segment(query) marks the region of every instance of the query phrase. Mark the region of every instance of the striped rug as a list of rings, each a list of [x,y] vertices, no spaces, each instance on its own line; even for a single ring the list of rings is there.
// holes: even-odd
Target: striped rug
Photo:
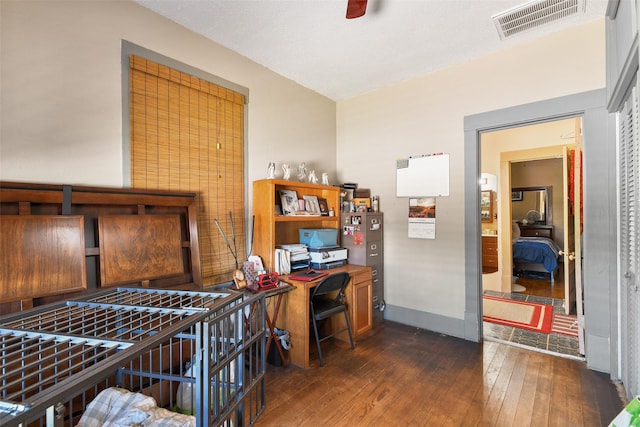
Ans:
[[[578,332],[577,319],[575,315],[567,315],[555,313],[554,312],[553,317],[551,332],[552,333],[560,334],[574,337],[578,337]]]

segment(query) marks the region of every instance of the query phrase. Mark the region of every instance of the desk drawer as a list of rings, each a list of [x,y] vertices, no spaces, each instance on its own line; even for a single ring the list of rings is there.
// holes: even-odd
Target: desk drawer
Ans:
[[[352,275],[353,284],[356,285],[367,281],[371,282],[372,278],[372,269],[368,268],[367,269],[363,269],[362,271],[356,273]]]
[[[482,266],[485,267],[492,267],[497,268],[498,266],[498,256],[496,255],[487,255],[483,254],[482,259]]]

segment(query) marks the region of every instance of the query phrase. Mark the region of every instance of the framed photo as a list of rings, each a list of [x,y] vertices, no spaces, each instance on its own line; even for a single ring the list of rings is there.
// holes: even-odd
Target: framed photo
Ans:
[[[514,201],[522,201],[523,199],[523,192],[521,191],[512,191],[511,200]]]
[[[310,213],[313,215],[321,215],[318,199],[316,196],[308,195],[304,195],[303,197],[305,204],[305,211]]]
[[[299,208],[297,194],[295,190],[280,190],[281,205],[282,215],[295,215]]]
[[[327,201],[325,198],[319,198],[317,199],[320,213],[323,216],[329,216],[329,211]]]

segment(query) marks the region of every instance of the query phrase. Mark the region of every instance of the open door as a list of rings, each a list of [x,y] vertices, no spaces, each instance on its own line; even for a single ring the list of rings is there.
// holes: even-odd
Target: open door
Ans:
[[[564,155],[565,160],[564,165],[566,182],[564,200],[564,209],[565,221],[564,240],[565,244],[563,250],[559,253],[563,256],[564,266],[564,277],[565,293],[564,308],[565,314],[571,314],[574,309],[577,317],[577,322],[580,354],[584,354],[584,317],[582,299],[582,269],[581,264],[582,258],[581,254],[582,218],[582,195],[581,184],[582,149],[581,118],[575,118],[575,143],[572,151],[566,147]]]
[[[563,153],[563,175],[564,179],[563,194],[564,233],[564,246],[560,252],[563,259],[564,289],[564,301],[563,306],[565,314],[569,315],[575,305],[576,298],[575,273],[575,232],[573,220],[572,205],[570,201],[573,184],[573,174],[571,156],[576,152],[565,145]]]
[[[575,292],[576,299],[575,303],[576,310],[580,353],[585,355],[584,332],[584,319],[582,289],[582,251],[581,247],[583,227],[582,212],[582,147],[583,143],[582,138],[582,118],[576,118],[575,125],[575,148],[571,160],[572,172],[570,181],[572,185],[573,191],[569,195],[572,203],[570,215],[573,214],[573,244],[574,248],[573,252],[574,256],[573,268]]]

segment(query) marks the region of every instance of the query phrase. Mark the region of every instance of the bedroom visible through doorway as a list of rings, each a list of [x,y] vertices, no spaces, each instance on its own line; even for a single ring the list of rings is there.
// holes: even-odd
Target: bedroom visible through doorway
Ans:
[[[554,317],[571,316],[575,319],[571,326],[577,328],[577,313],[575,275],[573,274],[575,255],[565,256],[574,246],[568,242],[576,238],[574,231],[580,227],[574,225],[574,214],[579,212],[580,198],[566,196],[570,190],[576,190],[569,183],[573,172],[569,160],[571,153],[581,139],[581,117],[564,119],[483,133],[480,139],[481,174],[495,175],[494,202],[495,215],[489,222],[483,217],[481,225],[483,250],[487,249],[486,241],[495,241],[498,263],[497,271],[488,273],[484,263],[485,255],[483,251],[482,294],[495,295],[522,301],[540,302],[554,306]],[[581,358],[584,352],[573,330],[568,334],[545,334],[537,337],[534,332],[483,322],[483,335],[489,339],[496,339],[537,349]],[[523,255],[520,245],[527,247],[539,245],[552,247],[547,253],[535,247]],[[543,191],[521,191],[530,189]]]

